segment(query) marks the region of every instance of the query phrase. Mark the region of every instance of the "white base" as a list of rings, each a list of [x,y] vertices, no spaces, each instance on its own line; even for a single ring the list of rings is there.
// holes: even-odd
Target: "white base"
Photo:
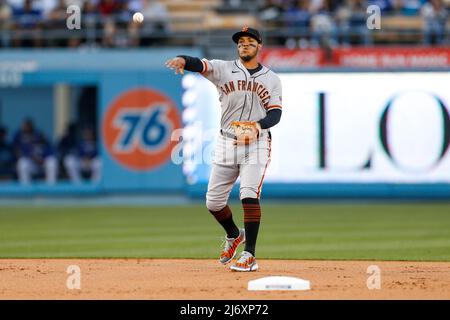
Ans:
[[[268,276],[270,277],[259,278],[261,279],[253,280],[248,282],[248,290],[252,291],[265,290],[310,290],[310,283],[309,281],[293,277],[279,276]]]

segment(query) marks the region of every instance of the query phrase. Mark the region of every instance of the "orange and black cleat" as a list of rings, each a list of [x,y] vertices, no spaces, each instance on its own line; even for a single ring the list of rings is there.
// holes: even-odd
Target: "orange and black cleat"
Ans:
[[[256,259],[250,252],[244,251],[243,250],[240,257],[236,263],[229,268],[234,271],[247,272],[256,271],[258,268],[258,264],[256,263]]]
[[[225,264],[229,263],[234,257],[236,253],[236,250],[240,244],[245,243],[245,230],[243,229],[239,229],[239,236],[235,238],[225,238],[224,248],[221,254],[219,259],[220,263]]]

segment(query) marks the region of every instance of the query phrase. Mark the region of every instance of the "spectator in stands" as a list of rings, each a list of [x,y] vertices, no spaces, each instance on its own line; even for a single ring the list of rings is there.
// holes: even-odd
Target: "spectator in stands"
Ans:
[[[111,48],[115,47],[118,43],[117,38],[117,28],[115,23],[113,19],[107,19],[106,21],[105,19],[103,26],[103,30],[102,47]]]
[[[290,27],[299,28],[309,28],[310,24],[311,15],[310,6],[310,0],[297,0],[288,5],[285,12],[286,25]]]
[[[117,35],[116,40],[116,46],[123,47],[132,47],[139,46],[140,42],[140,37],[139,30],[140,24],[133,22],[132,16],[135,12],[140,11],[140,9],[136,10],[131,9],[130,5],[136,5],[131,1],[122,1],[120,12],[116,16],[116,27],[128,32],[122,32]]]
[[[52,12],[58,5],[59,0],[33,0],[33,7],[38,10],[42,12],[42,18],[44,19],[48,19],[50,12]]]
[[[391,0],[392,2],[392,13],[395,14],[408,16],[417,15],[421,6],[424,2],[420,0]]]
[[[311,5],[311,10],[313,15],[311,19],[311,29],[312,37],[311,42],[313,46],[319,46],[327,48],[333,47],[337,45],[337,27],[333,18],[333,15],[330,9],[330,1],[319,1],[315,0],[317,1]]]
[[[114,15],[118,13],[120,8],[118,1],[114,0],[100,0],[98,4],[98,11],[100,15],[102,28],[103,28],[103,32],[102,45],[104,47],[116,47],[116,39],[117,31],[116,24],[114,20]]]
[[[347,0],[337,9],[336,18],[339,30],[339,33],[342,38],[342,42],[344,46],[348,46],[353,38],[358,38],[358,43],[362,43],[366,45],[372,45],[372,39],[370,31],[367,27],[366,20],[367,22],[367,10],[368,4],[366,0]]]
[[[310,7],[310,11],[313,13],[320,11],[325,5],[331,13],[332,12],[336,11],[338,7],[342,5],[343,1],[344,0],[310,0],[311,2]]]
[[[307,39],[309,35],[311,17],[310,6],[310,0],[297,0],[290,3],[287,7],[284,14],[285,23],[288,28],[289,32],[299,36],[298,42],[301,47],[303,42],[305,44],[309,41]],[[295,43],[297,40],[293,36],[286,39],[286,46],[290,48],[295,47]]]
[[[101,161],[98,155],[97,145],[94,131],[90,128],[85,128],[82,132],[80,140],[75,149],[69,152],[64,159],[64,164],[70,179],[73,183],[80,183],[83,174],[90,175],[91,181],[95,182],[99,182],[101,177]]]
[[[7,141],[7,131],[5,127],[0,127],[0,178],[4,178],[11,179],[14,177],[15,170],[14,166],[15,164],[15,160],[13,148]]]
[[[16,25],[25,29],[32,29],[37,27],[42,20],[43,16],[41,10],[34,5],[32,0],[24,0],[20,6],[13,6],[13,15]],[[17,1],[16,4],[20,4],[20,1]]]
[[[445,44],[444,42],[445,40],[446,26],[448,16],[446,8],[444,7],[443,0],[430,0],[428,3],[424,4],[421,10],[421,15],[423,19],[424,24],[423,25],[424,43],[427,45],[431,45],[432,43],[439,44]]]
[[[99,22],[99,18],[100,14],[94,0],[85,0],[82,7],[83,27],[86,31],[86,37],[85,41],[87,46],[97,46],[96,38],[97,36],[96,28],[100,28],[102,26]]]
[[[130,12],[134,13],[135,12],[141,12],[142,10],[143,4],[142,0],[131,0],[127,1],[127,8]]]
[[[136,47],[140,46],[141,42],[141,30],[142,26],[140,23],[132,21],[132,19],[130,19],[127,29],[128,35],[128,46],[132,47]],[[133,10],[129,12],[137,12]]]
[[[0,26],[1,30],[3,30],[7,28],[9,28],[10,21],[12,16],[12,9],[10,5],[8,4],[7,0],[0,0]]]
[[[142,9],[142,13],[144,16],[145,20],[144,20],[147,25],[151,25],[153,29],[158,30],[167,30],[168,28],[169,16],[167,8],[164,4],[158,1],[154,0],[142,0],[143,4]]]
[[[258,10],[258,17],[261,22],[265,25],[268,30],[266,30],[266,34],[271,34],[271,40],[270,45],[284,45],[286,41],[286,36],[279,33],[280,28],[284,28],[286,24],[285,18],[285,14],[286,6],[285,1],[281,0],[266,0],[262,6]],[[273,30],[271,33],[270,29]]]
[[[7,0],[0,0],[0,30],[6,30],[10,29],[11,24],[12,10],[10,6],[7,2]],[[7,33],[2,32],[0,35],[0,46],[4,46],[5,47],[9,45],[9,38],[7,34]]]
[[[48,12],[47,16],[47,20],[50,22],[56,23],[61,26],[61,22],[64,22],[64,26],[67,18],[67,9],[68,7],[65,0],[58,0],[58,1],[54,7]]]
[[[129,37],[126,32],[120,32],[121,29],[127,29],[132,22],[132,12],[128,8],[128,1],[108,0],[101,0],[99,8],[99,11],[102,17],[103,27],[103,32],[102,47],[127,47],[131,46],[135,43],[135,39],[133,37]]]
[[[132,15],[137,11],[134,11],[130,10],[130,5],[132,1],[125,0],[120,2],[120,6],[119,11],[117,15],[117,20],[122,24],[125,26],[127,26],[132,19]]]
[[[30,184],[33,176],[45,173],[45,179],[48,184],[55,184],[58,172],[58,164],[51,145],[43,134],[36,130],[31,119],[25,119],[20,130],[16,134],[13,141],[16,156],[18,160],[17,163],[17,173],[19,178],[19,182],[23,184]]]
[[[46,29],[51,30],[66,29],[67,9],[66,0],[59,0],[56,4],[47,14],[45,25]],[[56,46],[63,47],[67,46],[67,39],[61,38],[55,39],[50,39],[49,44],[52,46]],[[74,32],[68,32],[64,35],[67,37]]]
[[[379,7],[381,11],[381,12],[386,13],[391,11],[392,9],[392,0],[368,0],[370,6],[371,5],[375,5]]]
[[[114,15],[120,13],[120,10],[122,7],[121,1],[115,0],[100,0],[98,4],[99,11],[102,16],[109,16]]]
[[[82,14],[85,19],[88,17],[91,19],[93,18],[97,19],[100,13],[96,4],[95,0],[85,0],[84,2],[83,0],[82,10]]]
[[[156,43],[160,43],[164,39],[166,35],[169,30],[169,23],[170,19],[168,11],[166,6],[162,3],[156,0],[142,0],[143,2],[142,11],[141,11],[144,16],[143,33],[143,38],[140,45],[151,45]],[[156,34],[157,38],[153,38]],[[145,35],[151,35],[149,37]]]
[[[259,8],[259,19],[264,22],[266,23],[271,21],[280,19],[285,9],[283,0],[266,0],[264,4],[264,5]]]
[[[42,17],[43,19],[42,11],[37,8],[33,7],[33,3],[32,0],[25,0],[22,7],[13,7],[13,18],[12,29],[16,31],[17,37],[13,37],[13,44],[16,46],[30,47],[42,45]]]

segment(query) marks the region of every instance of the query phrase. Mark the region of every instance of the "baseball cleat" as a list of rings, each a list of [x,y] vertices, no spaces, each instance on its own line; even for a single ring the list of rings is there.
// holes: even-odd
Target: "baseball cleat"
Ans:
[[[229,268],[234,271],[247,272],[255,271],[258,269],[258,265],[255,258],[250,252],[244,251],[243,250],[240,257],[236,263]]]
[[[229,238],[225,237],[225,241],[224,248],[221,254],[219,259],[220,263],[225,264],[229,263],[234,257],[236,253],[237,248],[240,244],[245,243],[245,230],[243,229],[239,229],[239,236],[236,238]]]

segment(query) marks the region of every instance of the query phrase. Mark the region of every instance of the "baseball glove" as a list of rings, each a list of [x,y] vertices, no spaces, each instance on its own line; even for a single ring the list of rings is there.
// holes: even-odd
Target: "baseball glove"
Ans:
[[[240,145],[248,145],[254,142],[258,139],[261,128],[258,122],[252,121],[233,121],[231,124],[235,132],[236,138],[235,144]]]

